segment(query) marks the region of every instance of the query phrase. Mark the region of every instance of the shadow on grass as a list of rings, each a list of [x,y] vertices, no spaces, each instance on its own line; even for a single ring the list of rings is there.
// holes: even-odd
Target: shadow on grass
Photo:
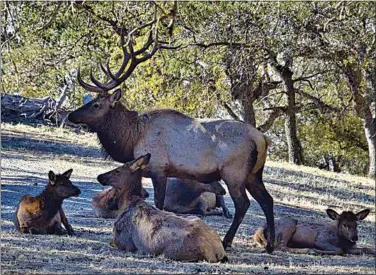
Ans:
[[[78,156],[83,157],[102,157],[100,149],[93,147],[86,147],[68,142],[58,141],[54,140],[50,141],[34,139],[35,138],[13,136],[6,133],[1,136],[2,145],[3,149],[12,149],[19,150],[23,148],[32,151],[36,151],[39,153],[51,153],[59,155],[61,154]]]

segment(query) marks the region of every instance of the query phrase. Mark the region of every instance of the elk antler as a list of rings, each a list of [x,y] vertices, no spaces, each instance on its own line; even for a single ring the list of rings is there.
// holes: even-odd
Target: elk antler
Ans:
[[[90,73],[90,79],[94,85],[89,84],[82,80],[81,75],[80,68],[78,68],[77,78],[80,85],[85,89],[89,91],[94,92],[101,93],[106,92],[118,86],[122,83],[131,75],[134,70],[140,63],[144,62],[152,57],[157,51],[160,47],[158,41],[158,32],[157,28],[151,27],[150,33],[147,41],[141,49],[135,51],[133,47],[132,34],[136,31],[152,25],[157,22],[156,16],[153,20],[139,27],[132,30],[128,34],[127,42],[125,42],[124,34],[125,34],[124,28],[121,29],[121,34],[120,34],[123,53],[123,60],[122,64],[120,68],[116,73],[112,73],[109,64],[111,60],[107,59],[105,68],[102,63],[99,64],[101,69],[108,78],[110,78],[110,81],[106,83],[103,83],[99,81],[94,77],[92,67]],[[150,52],[146,52],[147,50],[153,43],[153,46]],[[155,29],[155,33],[153,38],[153,29]],[[124,71],[128,64],[129,64],[128,69]]]

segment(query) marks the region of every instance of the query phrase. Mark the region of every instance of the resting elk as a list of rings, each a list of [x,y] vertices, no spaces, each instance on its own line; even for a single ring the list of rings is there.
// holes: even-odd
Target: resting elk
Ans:
[[[114,188],[110,188],[99,192],[93,196],[92,201],[92,205],[95,212],[95,216],[101,218],[110,218],[115,219],[118,215],[120,210],[119,206],[120,196],[121,194],[119,190]],[[145,199],[149,197],[148,193],[143,187],[141,193],[141,198]]]
[[[111,171],[98,176],[98,181],[103,185],[110,185],[120,191],[120,208],[124,210],[116,219],[113,230],[113,238],[111,244],[122,250],[129,252],[139,252],[147,254],[158,255],[162,254],[168,258],[181,261],[191,261],[226,262],[228,260],[219,236],[216,231],[211,228],[200,219],[192,216],[186,218],[180,217],[172,213],[160,210],[148,204],[140,197],[141,193],[141,185],[142,171],[148,164],[150,160],[150,154],[146,154]]]
[[[331,209],[327,209],[327,215],[333,220],[332,223],[323,223],[303,222],[290,218],[284,218],[276,220],[276,232],[278,245],[278,249],[295,253],[325,254],[330,255],[355,254],[367,254],[376,255],[376,250],[369,248],[359,248],[355,246],[358,238],[357,222],[366,218],[370,211],[369,209],[365,209],[355,214],[351,211],[345,211],[340,214]],[[265,238],[265,232],[266,227],[258,229],[253,237],[254,241],[260,246],[265,246],[267,242]]]
[[[201,120],[195,119],[174,110],[166,109],[140,113],[128,109],[119,102],[123,94],[119,88],[112,93],[108,92],[117,87],[129,77],[137,65],[149,59],[159,48],[159,42],[150,35],[147,43],[139,51],[133,48],[132,39],[128,39],[128,43],[124,43],[124,36],[121,35],[124,58],[119,71],[115,73],[111,72],[108,60],[106,68],[101,64],[101,68],[110,80],[106,83],[99,82],[91,72],[90,76],[94,85],[84,82],[81,78],[80,69],[77,76],[80,85],[88,91],[99,93],[98,97],[71,113],[68,118],[71,122],[86,124],[91,131],[97,133],[100,142],[105,150],[114,160],[125,163],[150,152],[154,156],[142,176],[152,178],[154,190],[154,200],[157,208],[163,209],[166,189],[167,176],[195,180],[206,183],[223,179],[227,186],[235,207],[235,215],[232,223],[223,241],[224,248],[230,246],[250,204],[246,189],[260,205],[266,217],[268,228],[268,244],[266,248],[269,253],[273,252],[274,229],[273,199],[265,188],[262,177],[270,139],[264,135],[248,123],[230,120]],[[147,52],[149,45],[153,45],[151,51]]]
[[[164,209],[167,211],[179,214],[196,214],[204,216],[219,215],[223,215],[228,218],[233,218],[225,204],[223,196],[226,192],[225,190],[218,181],[206,184],[191,180],[183,180],[175,178],[168,178],[167,183],[166,196],[164,205]],[[119,205],[121,198],[121,194],[119,190],[114,188],[110,188],[102,191],[93,196],[92,204],[97,217],[106,218],[116,218],[122,211]],[[149,196],[148,192],[142,187],[141,198],[145,199]],[[221,206],[222,210],[216,208]]]
[[[52,171],[48,171],[49,183],[39,196],[26,195],[22,197],[18,205],[15,213],[14,222],[17,230],[22,233],[41,234],[56,234],[60,235],[65,233],[60,223],[63,223],[69,235],[73,235],[74,231],[71,225],[69,224],[62,207],[63,200],[71,197],[80,196],[80,189],[72,184],[73,183],[69,179],[73,170],[71,169],[61,174],[56,174]]]

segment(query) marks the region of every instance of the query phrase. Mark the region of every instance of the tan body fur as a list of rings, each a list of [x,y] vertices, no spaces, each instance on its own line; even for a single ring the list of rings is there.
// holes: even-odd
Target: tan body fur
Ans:
[[[283,218],[276,220],[275,229],[276,227],[276,240],[278,249],[295,253],[307,253],[332,255],[353,254],[369,254],[376,255],[375,250],[368,248],[360,248],[356,247],[357,235],[357,221],[365,218],[370,211],[367,209],[356,214],[349,212],[344,212],[340,215],[332,215],[331,218],[336,217],[332,222],[324,223],[300,222],[291,218]],[[265,233],[265,226],[256,231],[253,237],[254,241],[263,248],[266,244]]]
[[[150,154],[147,154],[114,170],[98,176],[98,181],[103,185],[110,185],[117,189],[121,190],[121,209],[124,209],[123,213],[118,216],[113,229],[113,237],[112,244],[122,250],[129,252],[136,252],[157,255],[163,255],[171,259],[183,261],[198,261],[203,260],[211,262],[226,261],[227,259],[220,237],[217,233],[200,219],[195,217],[180,217],[172,213],[160,210],[146,203],[140,196],[142,169],[146,167],[150,158]]]

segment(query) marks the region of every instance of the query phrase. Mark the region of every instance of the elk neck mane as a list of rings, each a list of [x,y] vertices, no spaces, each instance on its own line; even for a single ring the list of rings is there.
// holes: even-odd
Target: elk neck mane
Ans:
[[[105,158],[109,157],[116,161],[124,163],[134,159],[133,151],[134,147],[142,133],[142,129],[138,117],[138,112],[128,110],[119,102],[114,108],[110,109],[102,120],[95,129],[99,141],[102,147],[102,152]]]

